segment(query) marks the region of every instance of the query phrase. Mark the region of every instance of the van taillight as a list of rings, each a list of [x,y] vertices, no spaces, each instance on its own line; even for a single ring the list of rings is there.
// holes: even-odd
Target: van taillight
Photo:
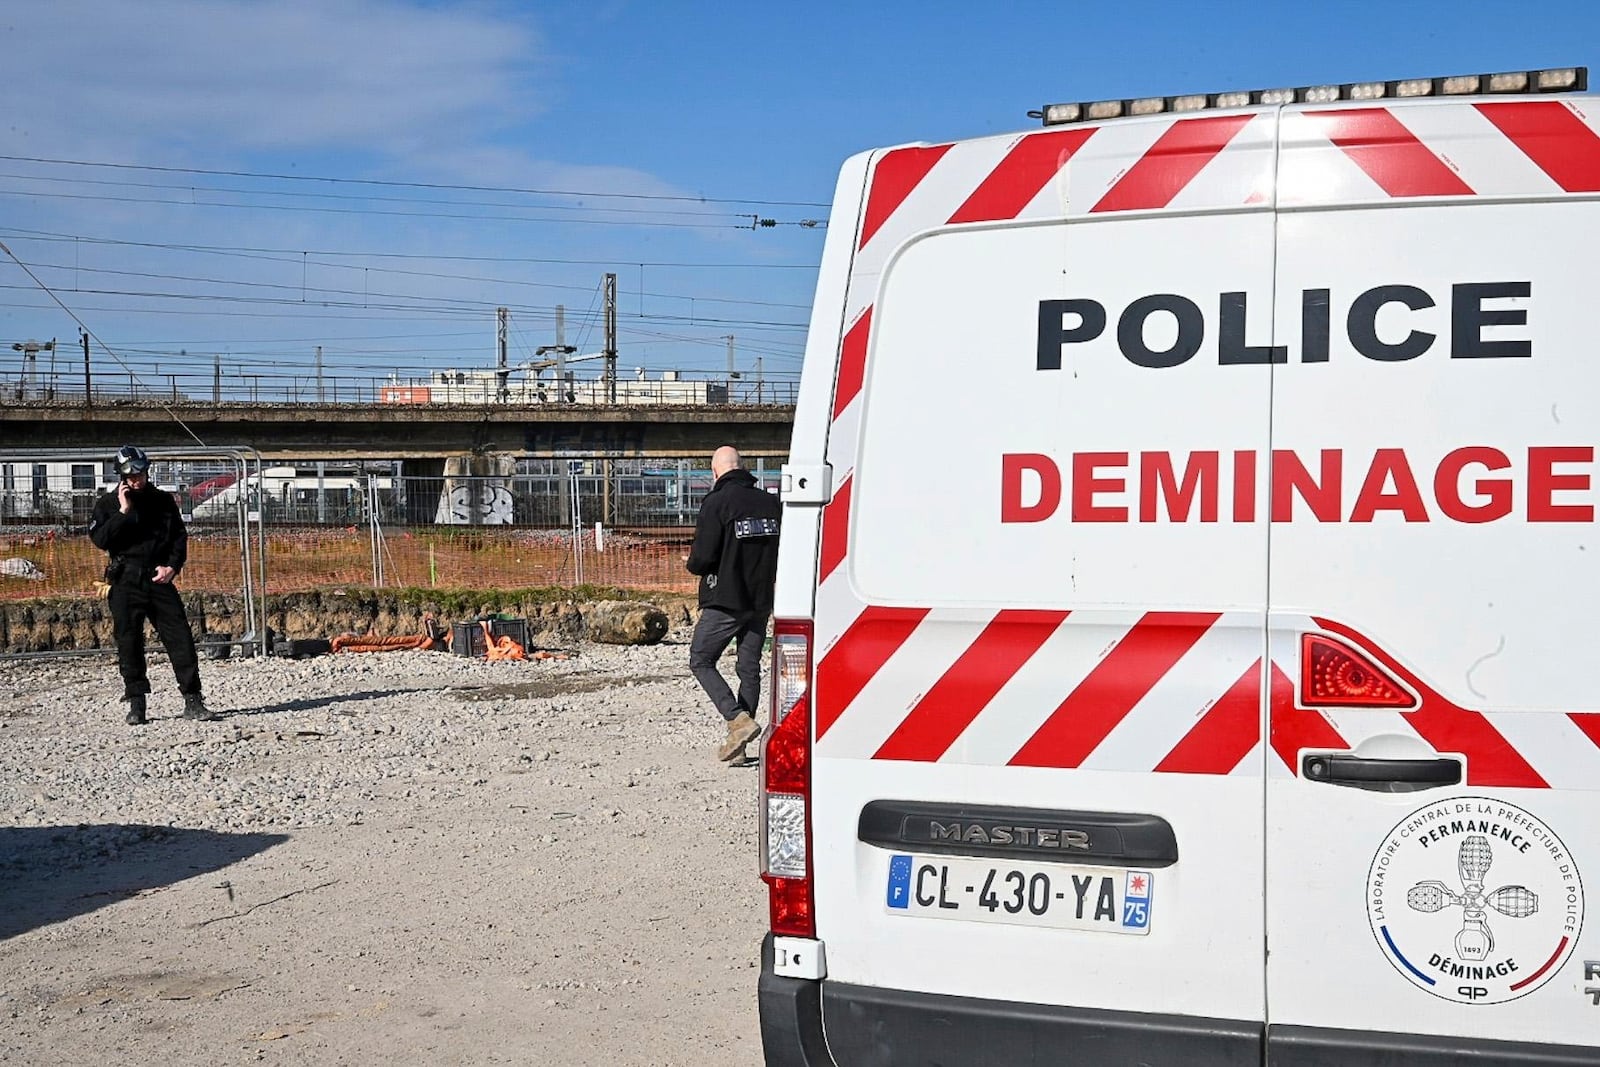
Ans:
[[[761,847],[762,877],[769,884],[770,927],[775,935],[815,937],[810,849],[810,710],[812,625],[809,621],[777,619],[773,627],[771,728],[762,745]]]
[[[1308,707],[1411,709],[1418,705],[1418,700],[1401,682],[1365,655],[1340,641],[1323,635],[1303,634],[1301,653],[1301,702]]]

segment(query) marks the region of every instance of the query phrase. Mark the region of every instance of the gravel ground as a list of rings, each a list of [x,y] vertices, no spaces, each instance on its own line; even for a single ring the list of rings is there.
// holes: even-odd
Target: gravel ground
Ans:
[[[720,765],[712,752],[721,724],[686,671],[687,632],[654,647],[579,646],[564,660],[493,664],[425,651],[202,663],[208,703],[225,718],[204,724],[178,718],[182,705],[165,661],[152,655],[151,724],[126,727],[114,662],[103,657],[0,662],[0,869],[0,1062],[24,1064],[526,1064],[748,1065],[761,1062],[754,998],[766,898],[756,873],[755,768]]]

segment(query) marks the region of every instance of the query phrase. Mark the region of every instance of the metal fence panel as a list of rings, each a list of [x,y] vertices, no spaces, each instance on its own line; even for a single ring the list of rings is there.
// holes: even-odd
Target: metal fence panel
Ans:
[[[94,597],[108,557],[89,540],[87,527],[98,499],[117,490],[119,479],[112,461],[97,450],[0,451],[0,601],[51,597]],[[259,523],[252,525],[242,510],[208,523],[189,523],[188,559],[179,583],[186,593],[225,593],[241,596],[244,617],[251,620],[251,632],[240,639],[248,652],[260,650],[254,634],[265,632],[265,545]],[[196,502],[216,485],[245,480],[261,469],[260,457],[247,446],[182,450],[150,450],[152,483],[172,493],[187,520],[191,518]]]
[[[496,476],[397,477],[385,462],[275,466],[220,450],[152,452],[154,481],[174,493],[190,527],[190,561],[181,580],[186,591],[238,593],[254,598],[347,585],[466,589],[598,584],[667,592],[690,592],[696,584],[682,566],[699,507],[713,480],[705,457],[643,460],[598,456],[515,460],[514,472]],[[109,460],[100,453],[66,452],[35,454],[0,452],[0,599],[92,595],[105,558],[87,539],[86,526],[96,498],[115,489],[117,478]],[[757,457],[746,464],[764,487],[777,491],[778,463]]]

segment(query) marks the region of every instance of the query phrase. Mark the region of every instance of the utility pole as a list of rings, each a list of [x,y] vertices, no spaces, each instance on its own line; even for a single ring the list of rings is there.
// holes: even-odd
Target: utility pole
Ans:
[[[220,354],[214,354],[213,393],[213,404],[220,404],[221,400],[221,375]]]
[[[616,273],[606,273],[605,278],[605,372],[608,404],[615,405],[617,401],[616,389],[617,385],[616,286]],[[603,483],[601,521],[608,526],[613,522],[611,506],[611,478],[612,466],[610,460],[606,459],[600,464]]]
[[[607,398],[609,404],[616,404],[616,371],[617,349],[616,326],[616,289],[617,277],[615,273],[606,273],[605,278],[605,371]]]
[[[565,341],[564,322],[564,305],[557,305],[555,324],[556,358],[556,370],[558,402],[566,402],[568,393],[565,357],[576,352],[575,346],[568,346]]]
[[[90,339],[88,333],[80,327],[80,337],[83,353],[85,393],[85,407],[93,407],[90,359]]]
[[[539,346],[535,350],[535,355],[541,357],[554,353],[556,374],[555,378],[558,396],[557,402],[565,402],[567,387],[565,365],[565,356],[575,353],[576,347],[564,343],[564,306],[557,304],[555,328],[556,344]],[[533,365],[536,375],[548,364],[542,361]]]
[[[555,309],[555,344],[537,347],[535,354],[539,358],[553,353],[555,357],[557,403],[566,402],[568,385],[566,380],[565,357],[576,352],[575,346],[566,345],[564,335],[564,305],[557,305]],[[565,470],[557,471],[558,505],[562,521],[576,529],[572,510],[572,488],[573,478],[570,461],[561,461],[568,464]],[[576,534],[573,548],[577,552]],[[540,368],[536,366],[535,375],[539,373]]]
[[[317,344],[315,352],[315,364],[317,388],[316,394],[319,405],[324,402],[323,355],[323,346]]]
[[[500,306],[497,310],[497,401],[504,404],[508,399],[508,379],[509,375],[507,355],[508,337],[508,308]]]

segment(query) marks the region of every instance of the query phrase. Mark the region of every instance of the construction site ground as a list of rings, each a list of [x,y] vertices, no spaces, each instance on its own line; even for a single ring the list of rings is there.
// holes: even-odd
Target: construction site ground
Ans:
[[[756,873],[756,768],[716,762],[720,722],[686,671],[687,632],[654,646],[576,645],[561,659],[491,663],[435,652],[410,651],[203,662],[206,697],[221,721],[186,721],[167,662],[152,655],[150,724],[128,727],[114,661],[104,656],[0,661],[0,957],[0,1062],[35,1065],[416,1064],[632,1064],[728,1067],[761,1063],[755,996],[766,896]]]

